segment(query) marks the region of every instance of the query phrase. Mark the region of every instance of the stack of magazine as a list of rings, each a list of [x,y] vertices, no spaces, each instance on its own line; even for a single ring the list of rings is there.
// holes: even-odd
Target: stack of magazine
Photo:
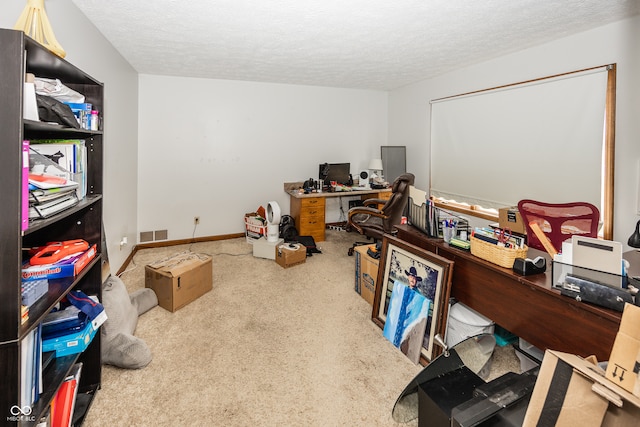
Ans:
[[[28,183],[29,193],[29,220],[48,218],[79,203],[80,183],[72,179],[79,175],[69,171],[51,159],[41,154],[30,146]]]

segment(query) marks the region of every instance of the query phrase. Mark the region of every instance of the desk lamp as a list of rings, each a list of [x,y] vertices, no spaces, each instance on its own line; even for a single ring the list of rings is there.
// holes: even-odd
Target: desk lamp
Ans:
[[[371,171],[371,177],[375,184],[376,183],[382,183],[383,181],[383,177],[382,173],[383,171],[383,167],[382,160],[380,159],[372,159],[369,164],[369,168]]]
[[[638,221],[634,232],[629,238],[628,241],[628,245],[635,248],[640,248],[640,221]]]

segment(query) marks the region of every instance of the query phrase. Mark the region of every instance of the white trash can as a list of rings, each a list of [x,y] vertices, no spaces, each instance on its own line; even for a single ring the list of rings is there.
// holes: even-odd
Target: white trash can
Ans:
[[[452,305],[449,310],[446,335],[446,343],[449,348],[468,338],[484,333],[493,334],[494,330],[494,322],[477,312],[463,304],[459,302]]]

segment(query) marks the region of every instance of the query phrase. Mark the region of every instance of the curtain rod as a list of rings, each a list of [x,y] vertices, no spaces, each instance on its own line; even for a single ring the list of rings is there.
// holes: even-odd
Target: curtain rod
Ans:
[[[450,96],[434,99],[430,101],[430,104],[437,103],[463,97],[481,94],[487,92],[495,91],[512,88],[513,87],[536,83],[551,79],[557,79],[565,77],[574,77],[573,74],[590,74],[593,72],[608,71],[612,69],[615,64],[608,64],[577,70],[553,75],[514,83],[502,85],[490,88],[478,90]]]

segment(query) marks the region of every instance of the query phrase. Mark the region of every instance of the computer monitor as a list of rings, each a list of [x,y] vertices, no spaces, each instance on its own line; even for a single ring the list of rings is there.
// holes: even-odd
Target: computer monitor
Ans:
[[[319,172],[318,176],[321,181],[324,177],[324,184],[329,186],[331,181],[336,181],[338,184],[347,185],[349,181],[350,175],[350,163],[325,163],[319,165]]]

